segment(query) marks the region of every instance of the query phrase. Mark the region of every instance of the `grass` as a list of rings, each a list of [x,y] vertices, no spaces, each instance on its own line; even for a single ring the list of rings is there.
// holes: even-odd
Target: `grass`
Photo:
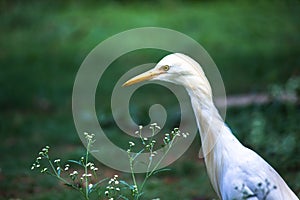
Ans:
[[[1,1],[0,16],[0,71],[0,130],[2,137],[0,152],[1,163],[0,168],[0,199],[14,198],[31,199],[76,199],[76,193],[66,192],[53,180],[42,177],[29,171],[35,155],[43,145],[51,145],[55,150],[53,155],[60,158],[62,151],[66,160],[83,155],[84,151],[73,124],[71,106],[71,98],[73,83],[78,69],[85,56],[100,42],[112,35],[131,28],[147,26],[159,26],[174,29],[190,36],[202,44],[216,62],[222,75],[228,94],[264,91],[272,84],[285,82],[291,76],[299,75],[300,58],[299,60],[300,30],[298,24],[300,4],[296,1],[239,1],[233,2],[221,1],[185,2],[127,3],[116,1],[112,3],[83,3],[77,2],[59,3],[32,1],[26,3],[19,1]],[[299,157],[300,153],[296,143],[299,139],[299,106],[275,104],[228,110],[227,121],[241,141],[257,151],[273,165],[287,181],[292,188],[299,194],[300,190]],[[161,197],[161,199],[196,199],[202,196],[212,199],[215,195],[211,188],[202,162],[198,158],[199,141],[197,140],[185,155],[171,166],[172,171],[152,179],[146,190],[147,198]],[[154,62],[160,59],[165,52],[154,50],[142,50],[129,53],[118,59],[104,75],[104,79],[97,91],[97,112],[100,121],[108,132],[112,140],[118,141],[120,134],[112,118],[110,111],[110,95],[114,84],[121,75],[137,63]],[[147,106],[157,102],[167,106],[170,116],[175,116],[177,105],[173,95],[165,89],[154,85],[141,87],[132,98],[131,107],[135,119],[140,123],[147,123]],[[118,173],[98,163],[105,176]],[[172,126],[177,117],[170,118],[168,122]],[[174,188],[181,193],[174,194]],[[148,93],[155,90],[156,94]]]

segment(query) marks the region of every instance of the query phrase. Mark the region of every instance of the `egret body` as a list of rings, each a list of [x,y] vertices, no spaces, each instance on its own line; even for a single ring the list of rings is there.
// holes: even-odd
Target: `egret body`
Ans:
[[[189,95],[199,130],[202,144],[202,150],[207,171],[212,185],[219,198],[223,200],[243,199],[243,192],[247,192],[251,196],[250,200],[298,200],[298,198],[281,177],[269,164],[256,153],[241,144],[224,122],[213,102],[213,97],[210,84],[206,77],[204,72],[199,64],[191,58],[183,54],[175,53],[164,57],[154,68],[127,81],[123,86],[128,86],[146,80],[159,80],[181,85],[186,89]],[[269,192],[266,199],[266,194],[258,189],[258,184],[264,185],[266,179],[273,186],[277,186]]]

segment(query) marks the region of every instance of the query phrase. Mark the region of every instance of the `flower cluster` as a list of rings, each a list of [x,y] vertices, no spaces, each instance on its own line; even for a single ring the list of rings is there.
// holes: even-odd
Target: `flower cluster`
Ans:
[[[31,170],[37,169],[35,168],[40,168],[41,166],[41,160],[46,158],[47,160],[48,156],[48,153],[50,148],[49,146],[45,146],[38,154],[38,156],[33,164],[32,163]],[[45,168],[41,169],[42,174],[43,173],[47,171],[48,170],[45,166]]]
[[[164,138],[163,141],[165,145],[170,144],[170,143],[175,141],[176,138],[180,137],[187,138],[189,135],[189,133],[182,133],[178,128],[174,128],[173,132],[172,130],[170,134],[168,133],[166,133]]]
[[[66,185],[78,191],[84,199],[89,200],[92,193],[100,197],[104,195],[107,200],[121,199],[134,199],[139,200],[142,196],[144,187],[149,177],[153,175],[160,163],[165,157],[175,141],[175,138],[180,137],[186,138],[189,134],[187,133],[181,133],[177,127],[169,134],[165,134],[164,137],[163,142],[167,147],[162,156],[158,161],[154,161],[153,157],[158,154],[154,147],[156,144],[154,137],[157,132],[162,129],[155,122],[149,126],[152,133],[149,138],[142,134],[143,126],[139,126],[138,131],[134,132],[140,139],[143,146],[142,150],[137,153],[132,152],[132,149],[140,147],[135,142],[131,141],[129,142],[128,155],[132,179],[132,185],[122,180],[118,180],[118,175],[114,175],[113,178],[109,179],[107,186],[101,187],[100,185],[108,179],[105,178],[97,182],[93,182],[96,180],[97,176],[96,172],[98,169],[95,164],[89,161],[89,153],[93,144],[95,141],[94,134],[84,133],[85,138],[87,142],[86,153],[78,160],[70,160],[65,164],[58,158],[52,161],[49,156],[49,146],[43,147],[31,167],[32,170],[37,169],[41,169],[40,171],[55,177]],[[143,151],[148,151],[149,155],[148,163],[146,162],[148,169],[144,179],[140,185],[138,183],[135,177],[134,164],[137,158]],[[74,164],[84,169],[80,171],[71,170],[71,164],[73,167]],[[155,198],[154,200],[159,200],[159,198]]]
[[[91,144],[95,142],[94,138],[95,136],[95,134],[90,134],[86,132],[85,131],[84,135],[89,145],[90,144]]]
[[[114,177],[109,180],[108,185],[106,188],[104,195],[110,199],[108,200],[113,200],[114,198],[119,196],[120,189],[119,185],[120,183],[118,179],[118,175],[114,175]]]

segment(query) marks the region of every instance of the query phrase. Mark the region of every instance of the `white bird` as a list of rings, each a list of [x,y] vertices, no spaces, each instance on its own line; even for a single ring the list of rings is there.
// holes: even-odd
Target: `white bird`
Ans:
[[[213,98],[210,84],[206,77],[204,72],[199,64],[191,58],[183,54],[175,53],[166,56],[152,69],[137,76],[127,81],[123,86],[128,86],[146,80],[160,80],[184,86],[190,96],[191,102],[200,134],[202,146],[202,150],[207,171],[212,185],[219,198],[223,200],[243,199],[258,200],[299,200],[295,194],[288,186],[279,174],[262,158],[258,154],[242,145],[224,122],[213,102]]]

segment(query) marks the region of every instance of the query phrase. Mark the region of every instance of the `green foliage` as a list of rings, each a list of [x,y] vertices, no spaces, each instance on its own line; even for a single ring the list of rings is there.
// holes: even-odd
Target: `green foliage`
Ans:
[[[134,142],[130,141],[128,151],[127,149],[132,181],[132,185],[124,180],[118,180],[119,176],[115,175],[109,180],[107,185],[102,186],[108,178],[98,179],[97,173],[98,169],[95,164],[89,161],[90,151],[95,141],[94,134],[85,133],[85,137],[87,141],[87,145],[85,155],[80,158],[79,161],[73,160],[69,160],[68,163],[62,166],[60,158],[56,159],[53,162],[50,158],[49,153],[50,146],[46,146],[39,152],[37,157],[32,165],[31,170],[39,169],[41,173],[47,174],[56,178],[65,185],[79,192],[82,197],[87,200],[92,199],[106,199],[111,200],[115,199],[134,200],[140,200],[144,195],[144,188],[150,177],[169,169],[158,169],[159,165],[165,158],[169,151],[177,141],[177,138],[181,137],[185,138],[190,134],[186,133],[181,133],[177,127],[169,134],[165,134],[163,141],[164,145],[167,146],[167,150],[163,152],[163,156],[157,162],[153,162],[153,157],[157,156],[157,151],[155,149],[156,140],[153,138],[157,131],[161,129],[156,123],[150,125],[150,127],[152,134],[150,138],[146,138],[142,133],[142,126],[139,127],[139,131],[136,132],[140,139],[144,148],[137,153],[132,153],[133,146],[136,146]],[[147,165],[147,171],[141,184],[138,184],[135,173],[135,165],[140,154],[145,151],[149,151],[149,159]],[[75,164],[83,169],[79,173],[76,169],[69,173],[71,164]]]

